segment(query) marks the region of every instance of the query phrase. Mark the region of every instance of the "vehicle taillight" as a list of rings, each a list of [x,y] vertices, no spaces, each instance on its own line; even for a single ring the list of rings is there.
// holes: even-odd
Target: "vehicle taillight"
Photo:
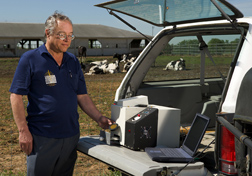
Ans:
[[[235,168],[234,164],[236,160],[235,149],[235,138],[233,134],[227,129],[225,127],[221,126],[221,147],[220,162],[221,172],[231,175],[233,175],[237,174],[237,169]]]

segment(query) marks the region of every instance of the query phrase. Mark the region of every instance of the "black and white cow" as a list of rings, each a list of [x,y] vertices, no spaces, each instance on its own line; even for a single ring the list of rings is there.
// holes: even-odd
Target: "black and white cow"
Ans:
[[[101,65],[108,64],[108,61],[106,59],[102,61],[94,61],[89,64]]]
[[[138,56],[136,56],[132,54],[122,54],[121,56],[122,60],[119,62],[124,62],[123,71],[121,72],[127,72],[133,64],[137,57]]]
[[[82,70],[85,74],[88,73],[93,66],[96,66],[96,64],[85,63],[81,62],[81,64],[80,62]]]
[[[85,75],[89,75],[102,74],[110,73],[111,74],[118,73],[119,71],[119,65],[117,59],[115,62],[111,63],[107,63],[107,60],[102,60],[104,61],[99,61],[91,62],[90,64],[86,65],[85,66],[85,70],[84,68]]]
[[[169,62],[163,70],[175,70],[173,71],[185,70],[186,66],[185,64],[185,60],[182,58],[181,58],[178,60]]]
[[[119,69],[119,62],[117,59],[115,62],[107,64],[101,65],[99,68],[103,69],[103,73],[111,73],[109,74],[119,73],[120,72]]]
[[[99,74],[103,73],[103,70],[99,68],[100,65],[107,64],[107,60],[102,60],[104,61],[96,61],[89,63],[82,63],[81,61],[81,66],[84,73],[88,75],[95,74]]]
[[[102,74],[104,73],[102,67],[101,69],[99,65],[91,64],[90,63],[90,67],[89,70],[86,70],[85,75],[89,75]]]
[[[136,59],[136,57],[132,57],[126,60],[123,68],[123,72],[128,72],[128,71],[133,64]]]
[[[126,54],[122,54],[114,53],[113,56],[113,58],[117,58],[120,63],[122,59],[123,61],[123,56]]]

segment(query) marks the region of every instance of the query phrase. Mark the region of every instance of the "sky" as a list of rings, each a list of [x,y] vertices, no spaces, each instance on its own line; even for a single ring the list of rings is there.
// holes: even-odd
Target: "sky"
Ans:
[[[96,7],[93,5],[97,4],[109,1],[110,0],[46,0],[1,0],[0,13],[0,22],[4,22],[31,23],[44,23],[48,16],[52,15],[56,10],[68,16],[72,20],[73,24],[99,24],[132,31],[134,31],[129,27],[125,24],[113,16],[109,14],[107,10],[103,8]],[[124,19],[132,25],[139,31],[145,34],[150,35],[155,35],[162,28],[158,27],[155,27],[152,25],[122,14],[117,13],[120,17]],[[227,0],[242,12],[246,16],[252,16],[252,0]]]

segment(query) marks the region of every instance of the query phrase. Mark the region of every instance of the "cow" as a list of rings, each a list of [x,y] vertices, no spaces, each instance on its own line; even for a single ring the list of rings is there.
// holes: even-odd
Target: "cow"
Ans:
[[[185,70],[186,66],[185,64],[185,60],[182,58],[181,58],[178,60],[169,62],[163,70],[175,70],[173,71]]]
[[[87,50],[86,47],[82,46],[78,46],[77,49],[78,47],[78,57],[81,58],[81,62],[82,64],[83,55],[85,59],[86,58],[86,54]]]
[[[85,75],[90,75],[99,74],[103,74],[104,72],[102,68],[101,69],[99,65],[92,64],[88,65],[90,66],[89,69],[86,69]]]
[[[117,58],[118,62],[118,67],[121,67],[119,66],[120,62],[122,62],[127,63],[129,59],[129,56],[130,58],[131,54],[122,54],[114,53],[113,58]],[[121,69],[117,70],[120,71],[120,70]],[[123,72],[125,71],[124,69]]]
[[[119,71],[119,63],[116,59],[116,61],[112,63],[107,63],[107,60],[102,60],[104,61],[95,61],[88,64],[82,64],[82,67],[84,71],[85,75],[103,74],[109,73],[111,74],[118,73]]]
[[[81,67],[83,71],[85,74],[89,73],[93,73],[91,74],[95,73],[98,74],[96,73],[100,73],[100,70],[98,69],[100,65],[107,64],[107,60],[102,60],[104,61],[94,61],[90,63],[85,63],[81,62]]]
[[[89,64],[101,65],[109,63],[108,62],[106,59],[102,61],[94,61]]]
[[[128,58],[125,62],[123,69],[122,73],[123,72],[128,72],[128,71],[133,64],[136,59],[136,57],[130,57],[132,58]]]
[[[115,62],[107,64],[100,66],[100,68],[103,68],[103,72],[106,73],[114,74],[115,73],[119,73],[120,72],[119,69],[119,62],[117,59]]]
[[[138,56],[136,56],[132,54],[123,54],[122,56],[122,60],[119,62],[124,62],[123,71],[121,72],[127,72],[133,64],[137,57]]]
[[[129,59],[129,57],[132,55],[130,54],[124,54],[120,57],[123,58],[119,61],[122,62],[126,63]]]
[[[123,61],[123,56],[126,54],[122,54],[114,53],[113,56],[113,58],[117,58],[120,63],[122,59]]]
[[[96,66],[96,64],[85,63],[81,62],[81,64],[80,62],[82,70],[84,73],[88,73],[93,66]]]
[[[119,62],[120,64],[120,62],[124,62],[123,71],[121,72],[127,72],[133,64],[137,57],[138,57],[139,53],[137,52],[136,54],[136,52],[132,54],[131,53],[129,54],[121,54],[115,53],[113,56],[113,58],[117,58]]]

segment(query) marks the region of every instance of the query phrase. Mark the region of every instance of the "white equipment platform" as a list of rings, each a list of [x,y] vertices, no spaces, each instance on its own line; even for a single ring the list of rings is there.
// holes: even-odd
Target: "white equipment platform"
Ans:
[[[129,175],[140,176],[154,176],[159,174],[163,176],[169,176],[178,172],[182,168],[187,164],[185,163],[161,163],[152,161],[145,152],[141,151],[134,151],[122,146],[114,146],[108,145],[104,142],[101,142],[99,139],[100,136],[86,136],[80,138],[77,148],[77,150],[83,153],[109,165]],[[184,169],[180,172],[179,176],[208,176],[213,175],[204,167],[204,163],[200,162],[196,162],[190,164]]]

